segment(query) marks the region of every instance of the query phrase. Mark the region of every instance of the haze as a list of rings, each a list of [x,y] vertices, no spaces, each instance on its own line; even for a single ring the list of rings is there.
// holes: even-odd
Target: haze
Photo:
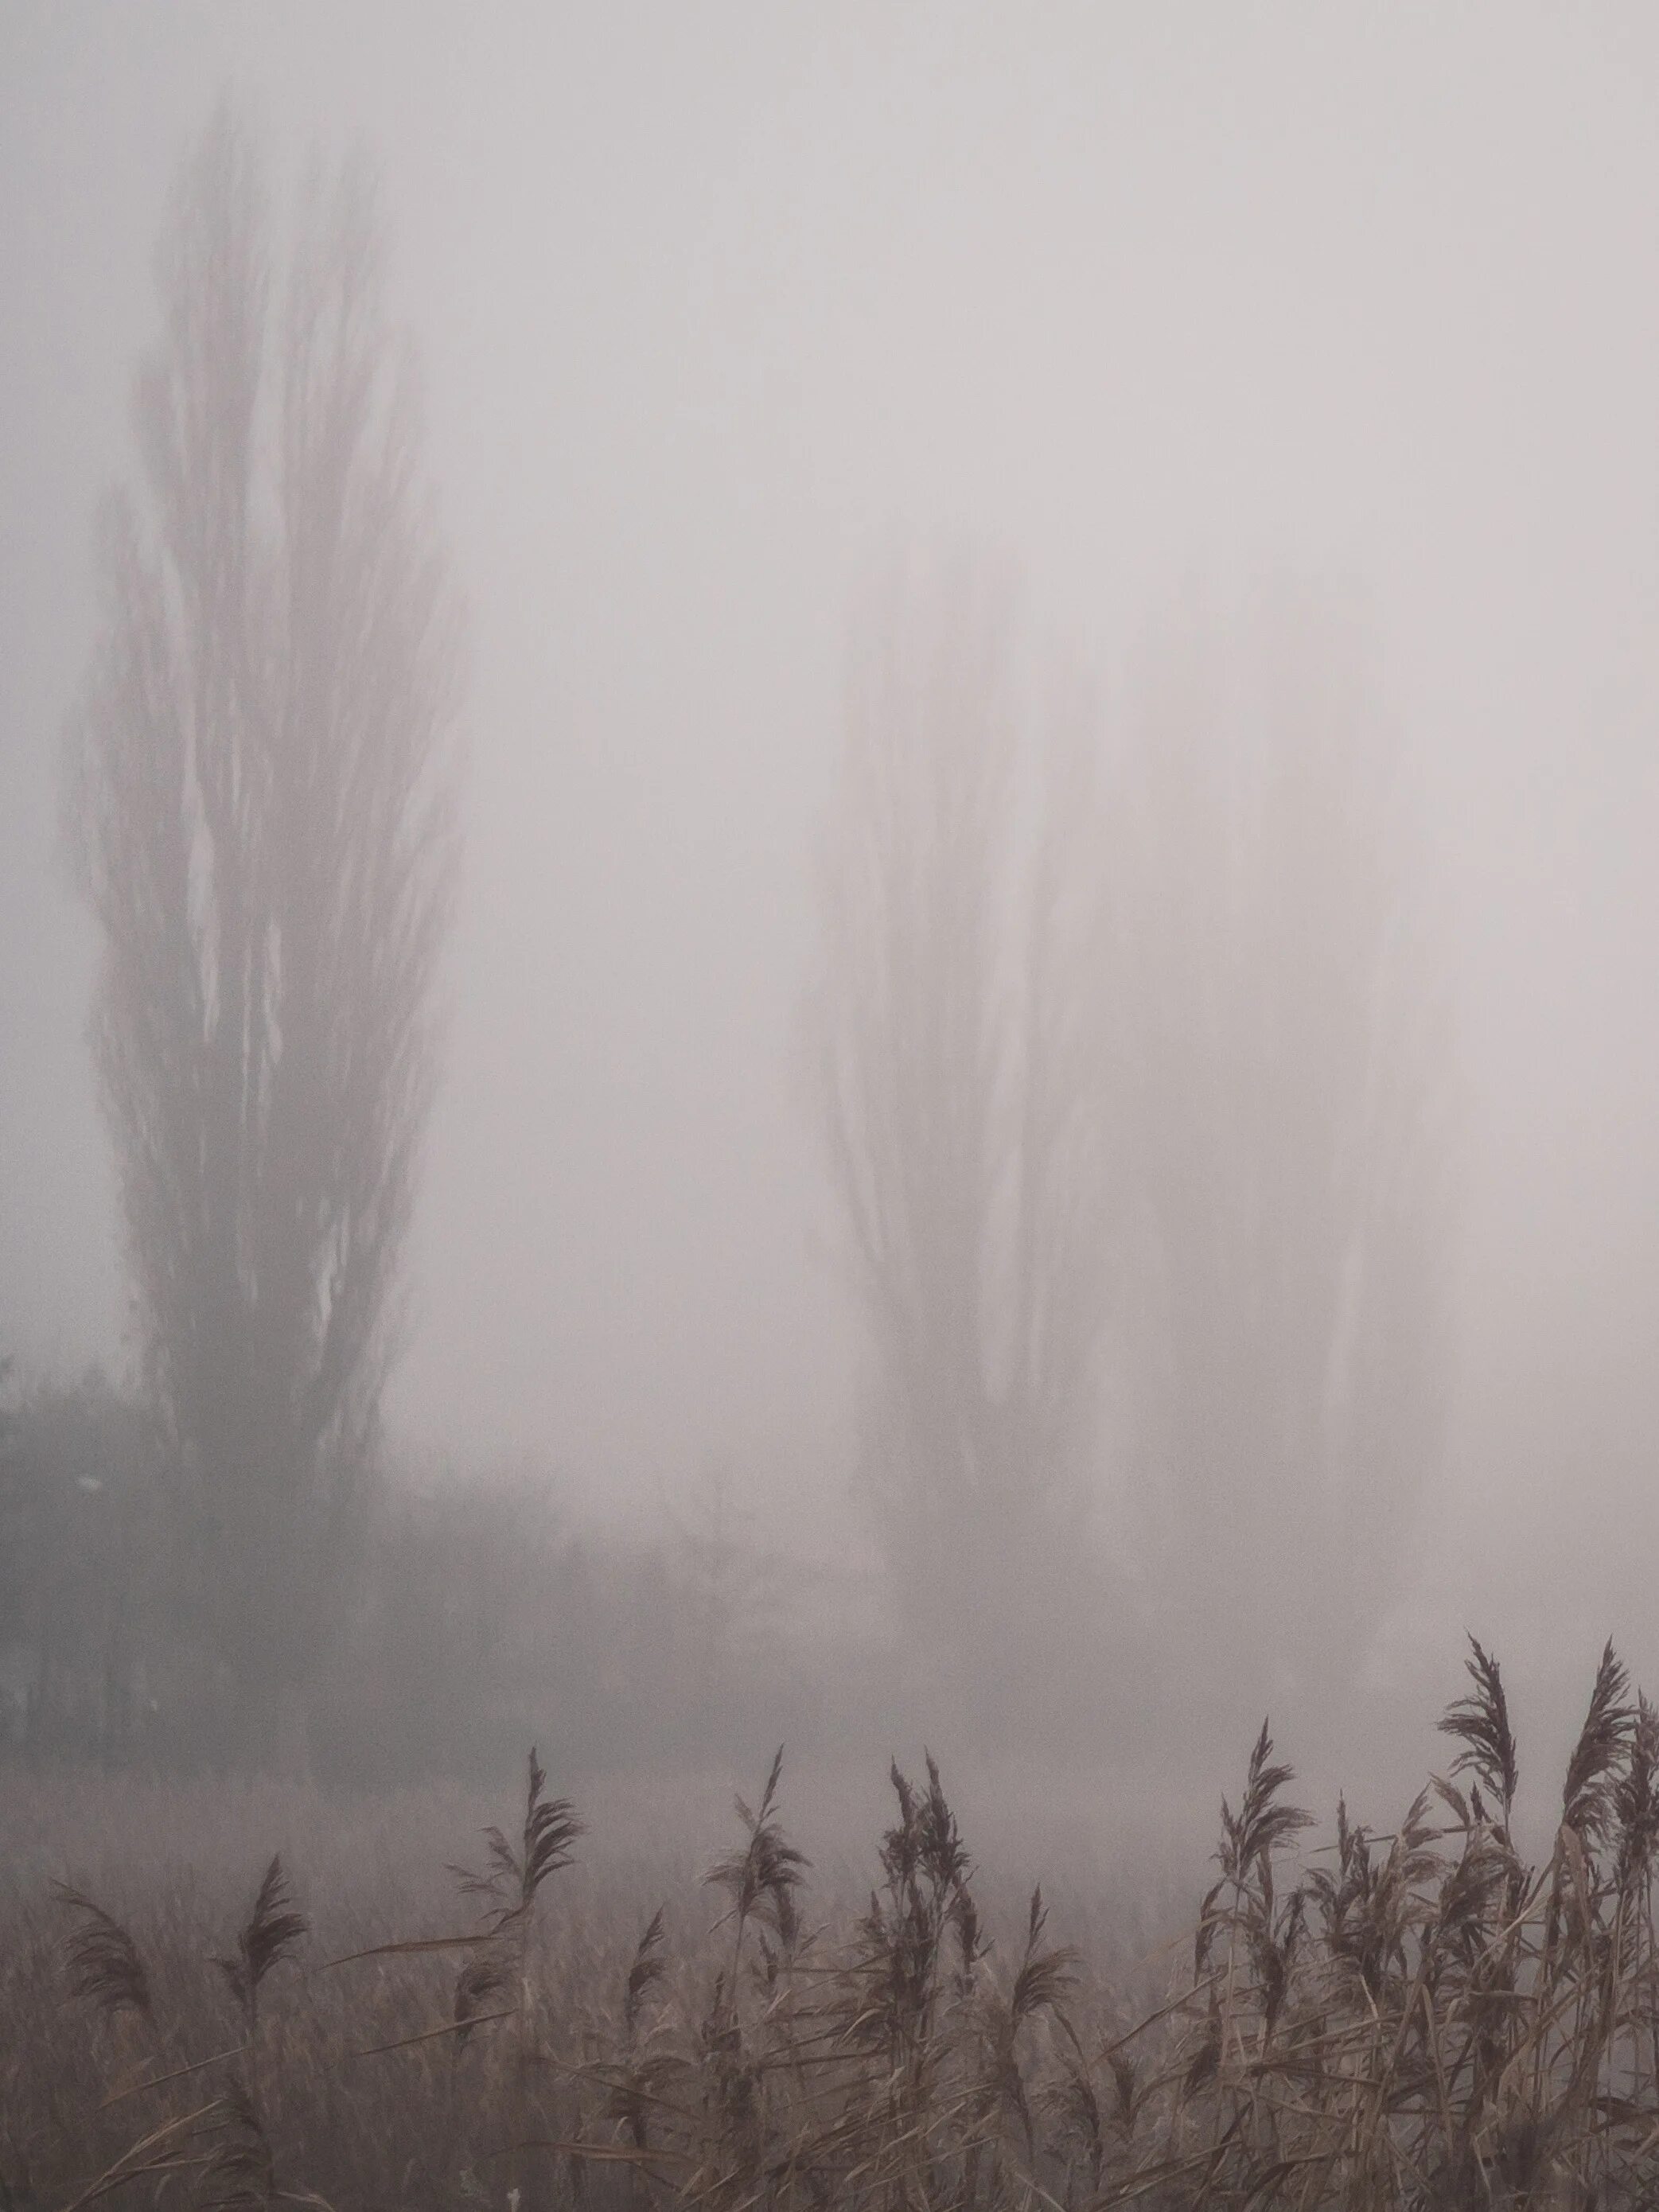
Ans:
[[[837,780],[850,622],[890,564],[979,549],[1013,574],[1027,643],[1086,670],[1117,729],[1155,638],[1194,620],[1231,635],[1263,605],[1303,606],[1361,641],[1373,700],[1419,787],[1422,882],[1455,1004],[1463,1158],[1448,1450],[1416,1540],[1402,1617],[1450,1681],[1465,1625],[1543,1666],[1529,1618],[1544,1564],[1575,1683],[1611,1631],[1639,1673],[1659,1662],[1641,1565],[1654,1544],[1659,1328],[1659,22],[1647,8],[945,5],[483,7],[13,4],[0,47],[0,1348],[34,1371],[123,1360],[124,1313],[112,1181],[85,1045],[93,942],[58,852],[60,739],[94,635],[91,524],[104,485],[130,471],[132,367],[156,325],[150,262],[179,158],[228,84],[265,131],[281,186],[314,147],[371,146],[392,230],[392,289],[424,362],[427,458],[471,618],[464,891],[445,975],[446,1063],[407,1270],[410,1334],[387,1404],[398,1445],[428,1468],[549,1469],[568,1511],[648,1528],[717,1459],[793,1550],[866,1563],[875,1547],[855,1486],[860,1324],[827,1256],[835,1211],[800,1075],[799,1007],[818,952],[813,868]]]

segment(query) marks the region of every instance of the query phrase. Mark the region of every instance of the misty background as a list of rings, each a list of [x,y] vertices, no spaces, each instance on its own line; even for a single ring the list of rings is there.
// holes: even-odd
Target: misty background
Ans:
[[[410,1333],[386,1399],[391,1456],[430,1491],[508,1473],[544,1479],[566,1525],[707,1532],[723,1466],[763,1549],[825,1576],[823,1609],[862,1630],[879,1553],[859,1488],[861,1326],[832,1263],[836,1221],[801,1069],[801,1006],[820,953],[814,872],[836,794],[851,626],[892,566],[977,548],[1009,574],[1025,650],[1086,670],[1106,732],[1123,729],[1161,637],[1249,638],[1265,605],[1359,639],[1366,701],[1416,792],[1417,873],[1454,1017],[1458,1159],[1445,1436],[1373,1671],[1451,1683],[1465,1626],[1528,1672],[1580,1680],[1607,1633],[1651,1677],[1659,1301],[1656,586],[1659,586],[1659,26],[1633,8],[981,8],[842,5],[832,9],[12,6],[0,33],[0,1347],[25,1375],[123,1368],[127,1333],[112,1182],[84,1043],[94,947],[60,854],[61,738],[94,633],[91,523],[105,484],[129,470],[131,379],[156,325],[151,260],[179,159],[228,83],[268,139],[278,194],[313,148],[368,142],[392,232],[392,294],[423,360],[427,465],[470,617],[463,885],[445,973],[446,1055],[406,1272]],[[1273,1676],[1218,1652],[1224,1725],[1253,1727]]]

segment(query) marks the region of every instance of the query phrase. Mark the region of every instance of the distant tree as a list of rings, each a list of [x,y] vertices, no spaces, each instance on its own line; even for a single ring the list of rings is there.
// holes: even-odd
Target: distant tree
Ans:
[[[136,1749],[143,1722],[142,1705],[159,1638],[155,1514],[158,1499],[155,1430],[146,1411],[94,1368],[72,1385],[38,1382],[18,1391],[0,1438],[0,1553],[9,1588],[0,1637],[21,1701],[8,1714],[9,1729],[35,1756],[76,1751],[117,1762]]]
[[[1113,905],[1103,1025],[1113,1044],[1113,1182],[1119,1194],[1118,1246],[1135,1294],[1122,1300],[1122,1396],[1135,1431],[1155,1580],[1168,1619],[1321,1688],[1353,1679],[1402,1587],[1418,1509],[1442,1454],[1456,1182],[1455,1076],[1446,977],[1432,930],[1428,874],[1400,751],[1348,653],[1318,621],[1296,620],[1238,654],[1200,633],[1166,640],[1112,787],[1103,868]]]
[[[224,1680],[229,1743],[239,1756],[267,1759],[327,1622],[374,1435],[434,1070],[433,979],[449,908],[453,854],[449,737],[456,697],[455,613],[425,492],[409,361],[381,309],[382,236],[373,191],[359,166],[313,182],[289,254],[274,247],[258,154],[230,108],[221,109],[184,170],[159,261],[163,334],[137,381],[140,489],[112,498],[102,534],[102,633],[73,744],[69,813],[82,880],[102,938],[94,1032],[104,1107],[114,1145],[143,1372],[178,1464],[196,1625]]]
[[[384,1485],[350,1624],[331,1652],[326,1694],[312,1732],[313,1754],[322,1770],[363,1779],[412,1781],[435,1770],[477,1775],[511,1768],[521,1741],[537,1740],[568,1764],[584,1746],[604,1638],[594,1633],[584,1559],[546,1478],[527,1464],[482,1480],[454,1474],[422,1485],[406,1468],[398,1483]]]
[[[696,1728],[703,1749],[718,1744],[721,1723],[729,1715],[742,1673],[775,1638],[784,1577],[782,1560],[759,1541],[744,1494],[726,1462],[715,1457],[706,1462],[687,1491],[684,1510],[668,1509],[673,1533],[672,1559],[678,1599],[684,1618],[687,1667]]]
[[[1021,703],[1015,623],[1006,585],[965,563],[936,580],[900,581],[872,606],[854,648],[838,801],[825,855],[822,970],[808,1008],[819,1126],[872,1360],[866,1483],[900,1612],[927,1646],[988,1698],[1048,1664],[1045,1628],[1073,1615],[1092,1485],[1097,1390],[1109,1291],[1091,955],[1097,889],[1090,831],[1088,713],[1078,693],[1060,684],[1041,714]]]
[[[1147,702],[1113,746],[1074,695],[1046,728],[1021,702],[1006,595],[968,571],[890,595],[860,640],[824,886],[824,954],[810,1014],[821,1128],[872,1359],[867,1477],[896,1596],[910,1621],[974,1674],[1013,1677],[1022,1652],[1057,1695],[1049,1629],[1078,1630],[1104,1595],[1086,1535],[1091,1504],[1111,1502],[1113,1551],[1172,1632],[1226,1631],[1230,1650],[1305,1681],[1355,1676],[1401,1588],[1418,1510],[1442,1451],[1457,1167],[1449,1012],[1408,782],[1389,732],[1323,624],[1295,620],[1229,693],[1226,654],[1201,635],[1170,641]]]

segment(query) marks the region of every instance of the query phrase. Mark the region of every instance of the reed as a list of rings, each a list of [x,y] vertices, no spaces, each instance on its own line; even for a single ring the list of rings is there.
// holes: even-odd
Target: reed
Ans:
[[[218,1950],[177,1898],[125,1919],[79,1887],[15,1904],[5,1938],[0,2057],[0,2208],[83,2207],[106,2202],[226,2207],[669,2207],[924,2212],[1291,2206],[1323,2212],[1431,2212],[1432,2207],[1632,2208],[1659,2203],[1659,1970],[1651,1891],[1659,1833],[1659,1719],[1607,1648],[1568,1762],[1547,1850],[1528,1859],[1512,1825],[1522,1765],[1498,1662],[1472,1642],[1466,1687],[1440,1723],[1454,1754],[1388,1831],[1355,1822],[1343,1802],[1322,1842],[1264,1724],[1221,1816],[1215,1875],[1152,2000],[1134,2006],[1051,1927],[1041,1889],[1013,1923],[991,1909],[936,1763],[918,1780],[896,1766],[864,1903],[813,1889],[813,1867],[789,1835],[782,1753],[705,1875],[702,1897],[641,1911],[568,1887],[583,1826],[531,1753],[520,1818],[485,1831],[483,1866],[450,1869],[460,1918],[337,1948],[318,1941],[276,1856]]]

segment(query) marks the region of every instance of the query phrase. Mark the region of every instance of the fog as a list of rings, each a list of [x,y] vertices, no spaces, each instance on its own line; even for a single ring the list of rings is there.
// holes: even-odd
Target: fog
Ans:
[[[402,1273],[407,1321],[385,1401],[388,1462],[444,1496],[482,1478],[545,1479],[562,1523],[647,1540],[714,1511],[707,1469],[723,1466],[763,1551],[847,1633],[882,1615],[884,1548],[867,1477],[871,1349],[823,1145],[803,1010],[825,957],[820,883],[838,806],[849,680],[872,605],[903,634],[902,574],[927,596],[963,560],[998,576],[1023,701],[1075,678],[1107,764],[1176,678],[1261,701],[1263,665],[1340,667],[1335,715],[1377,730],[1413,823],[1404,869],[1449,1035],[1443,1422],[1365,1666],[1371,1681],[1455,1688],[1468,1628],[1551,1698],[1579,1698],[1604,1636],[1659,1676],[1646,1570],[1658,1532],[1659,947],[1659,25],[1644,8],[840,5],[833,9],[15,4],[0,46],[0,1350],[25,1377],[133,1366],[117,1195],[87,1042],[95,940],[63,858],[61,740],[97,635],[93,524],[105,486],[134,473],[130,389],[158,321],[151,267],[175,172],[227,86],[267,149],[278,213],[307,159],[362,140],[379,167],[395,308],[422,362],[425,465],[468,618],[460,895],[442,971],[443,1066]],[[1319,1704],[1310,1677],[1253,1662],[1237,1681],[1217,1648],[1221,1729]],[[1105,1444],[1088,1461],[1089,1512],[1132,1582],[1148,1574]],[[1295,1505],[1264,1475],[1258,1510],[1296,1551]],[[919,1733],[972,1738],[956,1709],[904,1711]]]

